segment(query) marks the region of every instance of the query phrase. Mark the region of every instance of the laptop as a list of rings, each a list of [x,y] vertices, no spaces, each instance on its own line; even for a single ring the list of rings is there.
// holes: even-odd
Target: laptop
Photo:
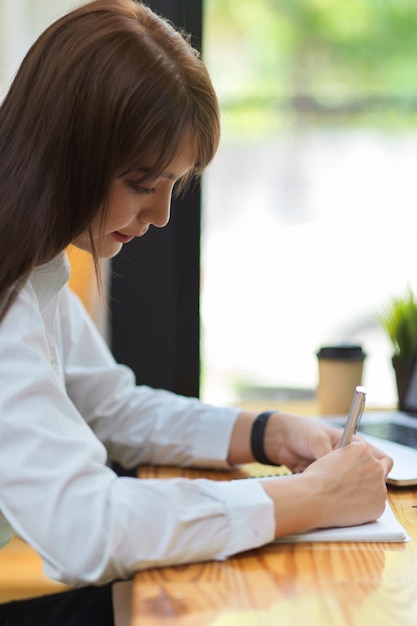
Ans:
[[[370,411],[365,411],[361,419],[358,433],[371,444],[387,453],[395,461],[387,479],[387,484],[401,487],[417,485],[417,367],[416,365],[405,401],[404,411],[395,410],[391,411],[380,410]],[[335,417],[325,420],[339,426],[343,426],[347,417]]]

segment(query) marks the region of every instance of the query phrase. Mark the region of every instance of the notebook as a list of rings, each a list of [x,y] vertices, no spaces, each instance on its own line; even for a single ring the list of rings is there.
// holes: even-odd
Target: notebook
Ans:
[[[387,501],[384,513],[380,518],[374,522],[354,526],[323,529],[319,529],[286,536],[275,540],[274,543],[326,542],[342,541],[345,542],[408,542],[409,538],[406,532],[395,516],[388,502]]]
[[[394,465],[387,478],[387,483],[396,486],[417,486],[417,367],[416,365],[411,381],[407,396],[405,400],[405,411],[365,411],[362,417],[359,428],[359,434],[370,443],[384,451],[393,459]],[[325,420],[343,427],[346,417],[336,417]]]

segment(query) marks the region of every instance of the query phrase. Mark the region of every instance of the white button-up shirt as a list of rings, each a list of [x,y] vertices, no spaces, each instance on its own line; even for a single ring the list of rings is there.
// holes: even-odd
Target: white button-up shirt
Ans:
[[[225,468],[230,437],[238,410],[214,407],[164,391],[136,385],[133,374],[128,368],[116,364],[107,346],[78,299],[66,285],[69,275],[67,258],[63,255],[36,269],[0,325],[0,541],[5,542],[14,531],[31,545],[42,557],[46,575],[70,584],[102,583],[109,580],[129,577],[138,569],[209,559],[223,559],[234,553],[259,546],[272,540],[274,528],[273,503],[255,479],[219,482],[202,479],[143,480],[117,476],[108,465],[109,458],[129,468],[144,463]]]

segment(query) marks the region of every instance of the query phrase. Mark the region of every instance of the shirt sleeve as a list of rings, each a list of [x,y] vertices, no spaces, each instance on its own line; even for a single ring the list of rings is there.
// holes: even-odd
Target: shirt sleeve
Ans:
[[[155,390],[143,385],[136,385],[132,370],[116,363],[106,344],[77,297],[66,289],[60,304],[61,346],[66,388],[73,403],[99,439],[107,448],[110,458],[129,468],[144,463],[187,466],[228,467],[226,459],[232,430],[240,410],[235,408],[219,408],[163,390]]]
[[[45,333],[45,322],[31,297],[23,292],[0,326],[0,378],[3,384],[0,399],[0,511],[15,532],[31,545],[43,559],[45,572],[51,577],[69,584],[103,583],[110,580],[130,577],[137,569],[211,559],[223,559],[236,552],[256,547],[272,540],[274,529],[273,503],[256,480],[218,482],[205,480],[145,480],[117,477],[107,464],[107,451],[130,464],[142,461],[225,466],[228,440],[237,413],[203,406],[197,401],[135,387],[131,374],[127,369],[116,366],[104,343],[94,336],[94,331],[81,315],[80,322],[73,321],[79,305],[69,298],[70,306],[60,322],[67,330],[57,332],[59,349],[64,355],[65,380],[60,376]]]

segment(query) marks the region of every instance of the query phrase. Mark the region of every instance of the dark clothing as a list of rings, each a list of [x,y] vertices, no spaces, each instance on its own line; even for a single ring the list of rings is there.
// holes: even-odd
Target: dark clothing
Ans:
[[[112,595],[112,585],[108,584],[100,587],[86,587],[32,599],[15,601],[0,605],[0,626],[114,626]]]

